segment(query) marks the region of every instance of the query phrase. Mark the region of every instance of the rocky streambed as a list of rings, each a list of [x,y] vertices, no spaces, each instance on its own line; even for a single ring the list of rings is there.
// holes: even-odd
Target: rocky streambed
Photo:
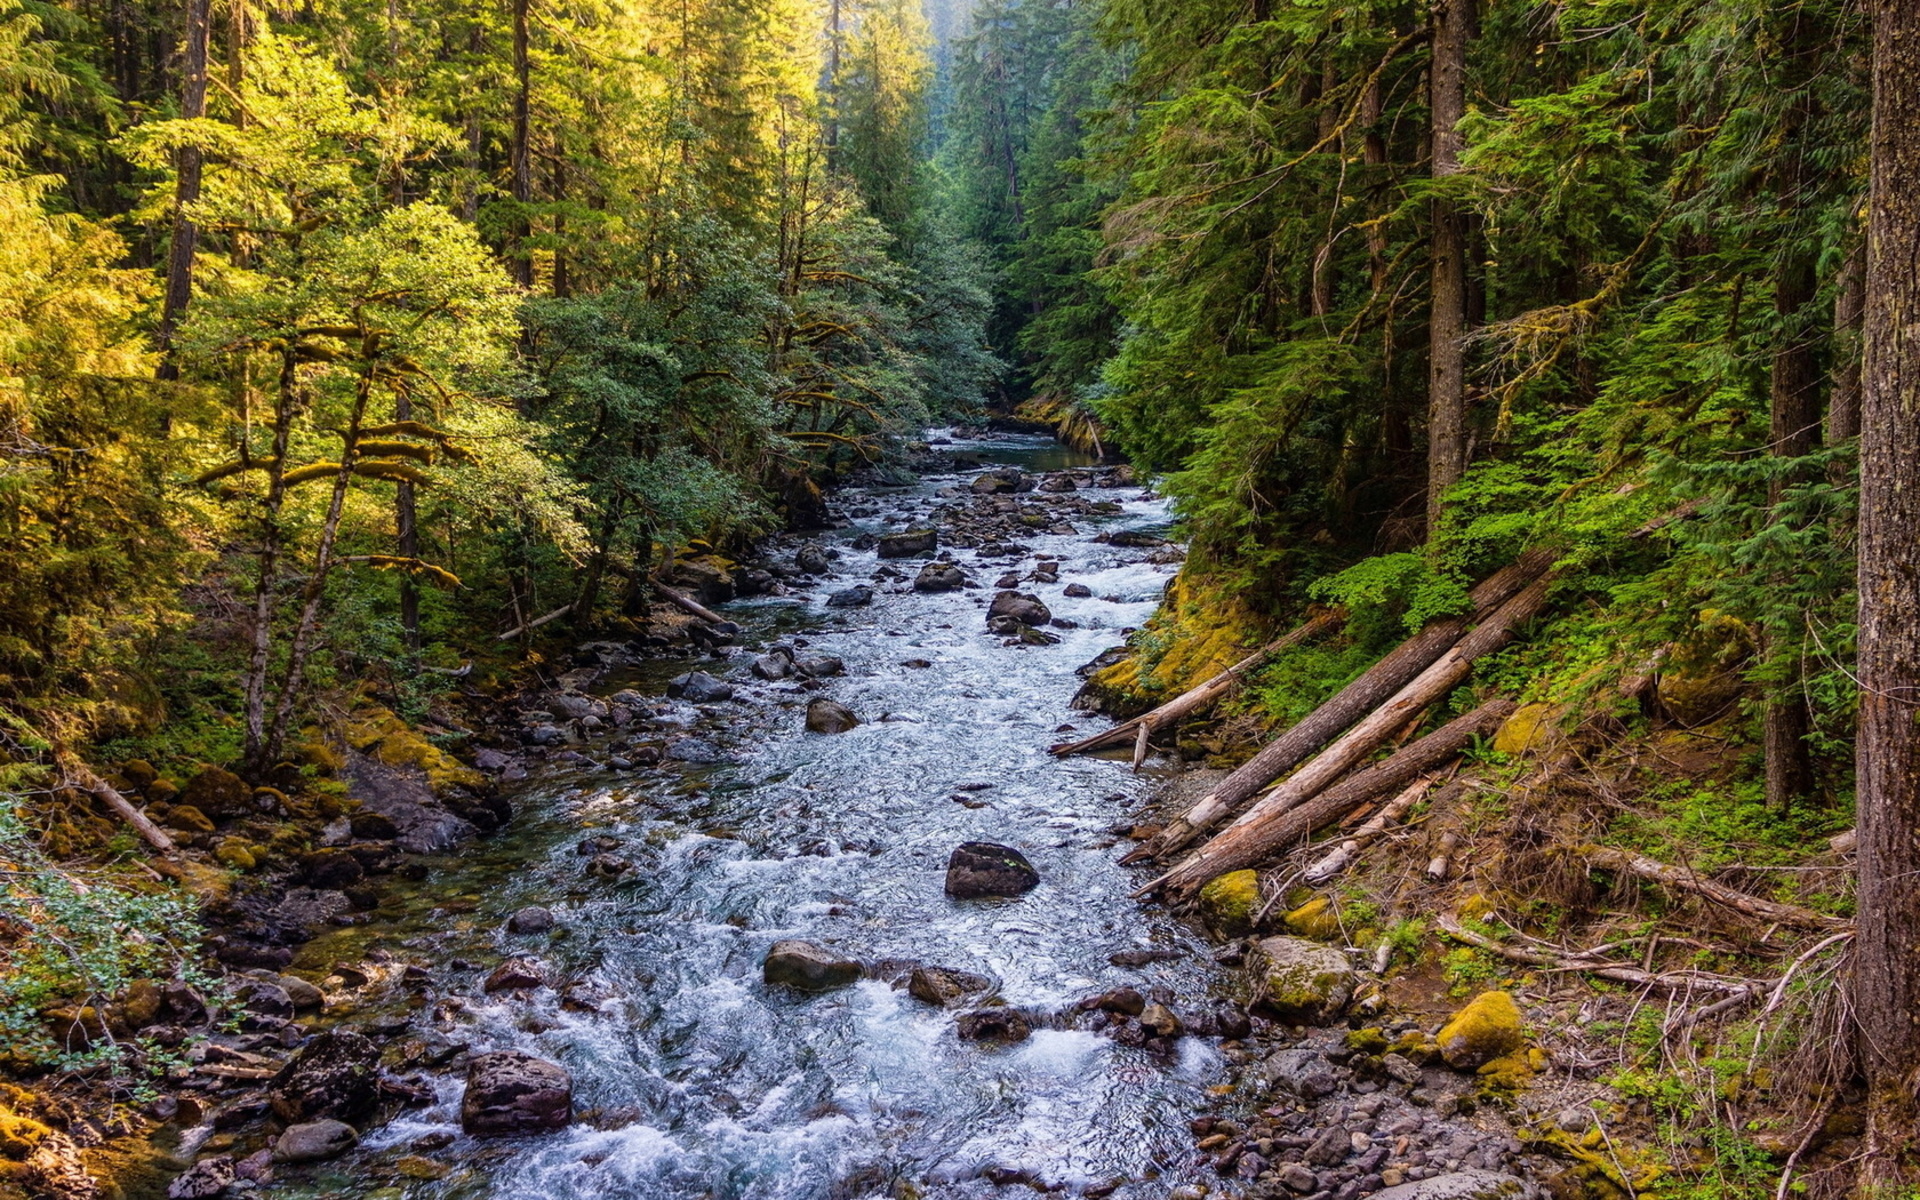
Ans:
[[[147,1187],[180,1198],[229,1194],[490,1197],[989,1197],[1034,1191],[1101,1197],[1289,1196],[1333,1200],[1526,1195],[1531,1167],[1473,1071],[1520,1048],[1500,1022],[1479,1050],[1449,1050],[1445,1029],[1374,1014],[1378,991],[1345,952],[1298,938],[1217,945],[1189,920],[1136,905],[1116,848],[1141,820],[1154,780],[1105,759],[1053,760],[1044,748],[1075,723],[1076,673],[1150,615],[1181,556],[1162,539],[1166,507],[1127,478],[1031,438],[935,446],[920,483],[841,492],[832,533],[777,543],[752,566],[687,562],[676,579],[722,620],[693,623],[697,657],[661,657],[661,645],[592,644],[513,714],[477,763],[509,786],[516,816],[499,834],[453,846],[418,837],[376,897],[368,880],[315,879],[275,894],[277,920],[295,921],[306,904],[319,937],[253,964],[232,1023],[200,1046],[154,1114],[168,1122],[156,1140],[186,1173]],[[365,812],[342,824],[338,869],[372,855],[357,825],[396,838],[424,819],[390,803],[386,829]]]

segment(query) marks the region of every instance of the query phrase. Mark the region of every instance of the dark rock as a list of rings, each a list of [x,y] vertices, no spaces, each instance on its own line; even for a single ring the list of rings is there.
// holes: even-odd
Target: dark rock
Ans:
[[[797,661],[796,665],[800,673],[810,678],[824,678],[845,675],[846,668],[843,660],[834,656],[818,656]]]
[[[945,883],[945,893],[957,899],[1018,896],[1034,888],[1041,881],[1038,873],[1022,853],[1010,847],[986,842],[969,842],[957,847],[950,856]]]
[[[324,1006],[325,996],[321,989],[308,981],[292,975],[279,975],[276,979],[277,984],[286,992],[295,1010],[315,1009]]]
[[[988,617],[1009,617],[1027,626],[1043,626],[1051,620],[1052,614],[1045,604],[1036,596],[1009,590],[997,592],[988,610]]]
[[[1072,476],[1062,473],[1056,473],[1047,477],[1038,487],[1039,492],[1054,494],[1069,493],[1078,491],[1078,485]]]
[[[515,912],[510,918],[507,924],[508,932],[516,934],[534,934],[548,931],[554,926],[555,920],[551,910],[541,906],[527,906]]]
[[[992,987],[992,980],[982,975],[948,968],[923,966],[914,968],[908,977],[907,991],[914,998],[936,1006],[947,1007],[961,1002],[967,997],[987,990]]]
[[[220,1194],[236,1181],[235,1165],[230,1156],[221,1155],[201,1160],[171,1181],[166,1192],[170,1200],[207,1200]]]
[[[1319,1184],[1313,1171],[1298,1163],[1288,1163],[1277,1172],[1279,1182],[1293,1191],[1303,1194],[1313,1192]]]
[[[483,991],[488,994],[504,991],[533,989],[543,986],[546,982],[544,971],[533,959],[515,958],[504,961],[490,973],[483,985]]]
[[[1032,1025],[1026,1015],[1015,1009],[1000,1007],[991,1007],[960,1016],[955,1023],[958,1036],[965,1040],[1016,1042],[1026,1040],[1032,1034]]]
[[[378,1100],[376,1085],[381,1049],[363,1035],[344,1031],[329,1031],[314,1036],[267,1084],[268,1100],[274,1113],[290,1124],[329,1119],[356,1122],[371,1114]]]
[[[1172,950],[1140,949],[1123,951],[1109,955],[1108,961],[1113,965],[1126,968],[1136,968],[1163,961],[1176,961],[1186,956],[1181,952]]]
[[[1063,590],[1064,595],[1071,598],[1090,598],[1093,594],[1090,588],[1083,584],[1073,583],[1066,586]]]
[[[632,864],[628,861],[611,854],[597,854],[588,862],[587,873],[591,876],[606,878],[617,878],[632,868]]]
[[[566,1127],[572,1120],[572,1081],[568,1072],[559,1065],[519,1051],[509,1050],[478,1055],[469,1064],[461,1111],[462,1128],[473,1136],[507,1135],[547,1131]]]
[[[861,721],[849,708],[835,701],[823,697],[811,700],[807,707],[805,725],[807,730],[814,733],[831,734],[844,733],[860,725]]]
[[[1139,991],[1131,987],[1122,987],[1082,1000],[1079,1006],[1082,1010],[1095,1010],[1135,1017],[1139,1016],[1146,1009],[1146,1001]]]
[[[871,604],[874,597],[873,589],[865,585],[855,585],[855,586],[833,592],[827,597],[826,604],[830,607],[863,607]]]
[[[1180,1020],[1169,1008],[1157,1003],[1149,1003],[1139,1015],[1139,1023],[1153,1036],[1171,1039],[1179,1037],[1184,1031],[1184,1026]]]
[[[972,492],[979,495],[1008,495],[1033,490],[1034,481],[1018,470],[1007,469],[986,472],[974,478],[969,486]]]
[[[274,1027],[294,1017],[295,1007],[288,991],[277,983],[259,979],[250,979],[236,987],[233,994],[238,1006],[250,1017],[271,1019]]]
[[[358,883],[364,878],[365,870],[357,858],[349,850],[334,848],[310,852],[302,856],[302,866],[305,879],[313,888],[338,889]]]
[[[938,539],[936,529],[923,528],[883,535],[878,539],[877,554],[881,559],[903,558],[933,551],[936,547]]]
[[[861,964],[803,940],[787,939],[772,944],[763,963],[763,979],[766,984],[812,991],[826,990],[848,985],[858,980],[864,972]]]
[[[705,672],[695,671],[674,678],[667,684],[667,693],[670,697],[683,698],[693,703],[716,703],[730,700],[733,696],[733,686],[717,679]]]
[[[183,788],[176,803],[193,807],[210,817],[219,818],[243,815],[251,810],[252,789],[235,774],[215,766],[208,766],[195,775]]]
[[[374,812],[357,812],[350,817],[350,830],[353,838],[374,841],[392,841],[399,837],[399,828],[392,819],[382,814]]]
[[[916,591],[927,593],[941,593],[954,591],[966,586],[967,577],[961,568],[951,563],[933,562],[923,567],[916,577],[913,585]]]
[[[1403,1184],[1374,1193],[1373,1200],[1534,1200],[1541,1195],[1540,1191],[1527,1182],[1514,1176],[1485,1170],[1467,1170]]]
[[[828,573],[831,569],[831,563],[824,548],[816,544],[810,543],[801,547],[794,555],[794,565],[797,570],[810,575],[820,575]]]
[[[786,678],[794,672],[795,664],[790,655],[782,651],[776,651],[756,658],[749,669],[755,677],[768,681],[778,681]]]
[[[1167,539],[1154,535],[1138,531],[1120,531],[1113,534],[1107,539],[1110,545],[1133,548],[1152,548],[1167,545]]]
[[[272,1161],[282,1163],[297,1163],[321,1161],[335,1158],[357,1145],[358,1136],[352,1127],[342,1122],[330,1119],[290,1126],[282,1133],[272,1149]]]
[[[1018,572],[1010,572],[1003,575],[996,580],[994,586],[998,589],[1013,589],[1021,582],[1021,577]]]

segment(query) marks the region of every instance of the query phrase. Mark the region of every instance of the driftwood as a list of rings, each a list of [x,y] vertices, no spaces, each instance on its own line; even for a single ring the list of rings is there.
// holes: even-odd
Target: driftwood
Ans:
[[[570,603],[543,616],[539,617],[498,635],[496,640],[501,641],[511,640],[525,633],[563,617],[573,611],[575,604]]]
[[[725,624],[725,619],[686,595],[656,580],[651,580],[651,587],[659,595],[684,611],[704,621],[714,624]]]
[[[1158,733],[1188,716],[1206,709],[1230,692],[1244,675],[1285,650],[1331,631],[1344,622],[1345,614],[1339,610],[1330,610],[1316,615],[1287,634],[1269,643],[1192,689],[1144,714],[1077,742],[1058,744],[1050,747],[1050,753],[1061,756],[1123,746],[1139,737]]]
[[[70,752],[55,752],[56,765],[71,784],[91,793],[135,829],[147,843],[162,854],[172,854],[176,848],[172,839],[120,793]]]
[[[1318,886],[1338,876],[1357,858],[1361,850],[1390,826],[1402,819],[1433,785],[1434,779],[1422,777],[1413,782],[1366,822],[1342,840],[1336,848],[1309,866],[1301,878],[1309,886]]]
[[[1512,961],[1559,970],[1580,972],[1611,980],[1680,993],[1707,993],[1756,1001],[1766,994],[1764,981],[1736,979],[1699,972],[1656,972],[1627,966],[1596,957],[1557,954],[1503,943],[1465,928],[1452,915],[1440,915],[1435,922],[1441,931],[1454,939],[1480,948]]]
[[[1253,865],[1367,803],[1405,788],[1411,780],[1435,770],[1459,754],[1475,737],[1498,727],[1516,708],[1512,701],[1498,698],[1424,736],[1388,758],[1328,787],[1334,778],[1379,743],[1379,738],[1349,737],[1323,753],[1185,862],[1142,891],[1162,886],[1169,895],[1184,895],[1223,873]]]
[[[1835,930],[1849,925],[1845,920],[1798,906],[1771,901],[1723,885],[1701,876],[1687,868],[1669,865],[1631,851],[1601,846],[1584,846],[1579,852],[1589,865],[1601,869],[1621,872],[1699,895],[1711,902],[1760,921],[1811,930]]]
[[[1461,643],[1473,621],[1492,622],[1494,613],[1545,575],[1554,558],[1549,551],[1533,551],[1485,580],[1472,591],[1473,609],[1469,614],[1437,620],[1390,653],[1230,775],[1198,803],[1121,861],[1130,862],[1169,855],[1228,815],[1352,725],[1394,700],[1398,693]]]

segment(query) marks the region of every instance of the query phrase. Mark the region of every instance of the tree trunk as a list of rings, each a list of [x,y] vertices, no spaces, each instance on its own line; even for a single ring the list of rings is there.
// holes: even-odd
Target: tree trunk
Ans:
[[[262,511],[254,598],[249,620],[249,653],[244,686],[245,760],[250,771],[257,771],[267,764],[267,694],[271,662],[272,628],[284,535],[280,521],[285,495],[285,477],[293,416],[298,402],[297,363],[291,347],[281,351],[280,371],[276,392],[272,445],[267,492]]]
[[[418,561],[420,550],[417,517],[417,503],[414,484],[403,480],[396,484],[395,509],[397,554],[404,558]],[[411,570],[402,572],[399,587],[399,608],[405,646],[410,654],[417,656],[422,648],[419,605],[420,593],[414,574]],[[405,388],[396,389],[394,412],[396,422],[412,420],[411,399]]]
[[[1858,733],[1856,742],[1859,930],[1852,991],[1868,1093],[1867,1134],[1860,1166],[1862,1185],[1889,1195],[1920,1183],[1920,1105],[1915,1088],[1920,1072],[1920,890],[1913,881],[1920,872],[1920,7],[1909,0],[1873,0],[1874,92],[1869,239],[1865,314],[1859,522]]]
[[[1820,377],[1814,355],[1814,340],[1806,319],[1817,291],[1813,260],[1796,254],[1783,267],[1776,282],[1775,309],[1780,321],[1779,342],[1772,357],[1770,388],[1770,443],[1773,456],[1796,459],[1814,451],[1820,428]],[[1797,630],[1778,628],[1766,634],[1772,654],[1792,656],[1787,676],[1774,684],[1763,713],[1766,802],[1773,811],[1784,813],[1811,790],[1814,772],[1806,739],[1810,731],[1810,718],[1797,655]],[[1781,474],[1769,482],[1769,506],[1776,512],[1793,480]]]
[[[1385,759],[1324,790],[1311,790],[1310,767],[1284,785],[1254,814],[1228,830],[1165,879],[1169,895],[1191,891],[1218,875],[1258,863],[1310,838],[1314,832],[1368,803],[1399,790],[1459,755],[1474,738],[1494,731],[1517,707],[1510,700],[1495,699],[1452,721]]]
[[[1470,623],[1488,615],[1546,572],[1555,555],[1538,549],[1484,580],[1472,593],[1474,608],[1468,615],[1437,620],[1394,650],[1230,775],[1196,805],[1167,826],[1162,833],[1123,858],[1125,863],[1172,853],[1230,813],[1361,718],[1378,708],[1462,640]]]
[[[1434,199],[1431,214],[1432,291],[1429,327],[1429,380],[1427,525],[1429,538],[1438,527],[1444,492],[1463,475],[1466,463],[1465,339],[1467,330],[1466,217],[1455,204],[1443,198]],[[1459,173],[1463,141],[1458,126],[1465,109],[1465,69],[1473,0],[1437,0],[1432,11],[1432,58],[1429,72],[1432,174],[1437,182]]]
[[[161,380],[176,380],[180,373],[173,351],[173,339],[192,298],[192,279],[200,231],[187,210],[200,197],[203,157],[198,146],[183,146],[175,153],[176,187],[163,309],[157,337],[162,357],[156,373]],[[190,120],[205,117],[208,82],[208,59],[210,0],[186,0],[185,53],[181,116]]]
[[[1284,650],[1327,633],[1345,621],[1344,610],[1322,611],[1285,635],[1267,644],[1201,684],[1147,713],[1077,742],[1050,747],[1051,754],[1061,756],[1123,745],[1137,729],[1144,728],[1151,734],[1172,726],[1189,715],[1206,709],[1229,692],[1244,675]]]
[[[1833,377],[1827,416],[1826,441],[1828,445],[1839,445],[1859,435],[1862,378],[1860,354],[1860,335],[1865,285],[1865,248],[1857,245],[1845,257],[1841,266],[1834,300]]]
[[[1439,659],[1327,748],[1164,879],[1170,890],[1196,888],[1223,870],[1214,864],[1231,855],[1249,826],[1257,826],[1317,792],[1376,749],[1427,706],[1437,702],[1467,678],[1475,659],[1504,647],[1521,626],[1541,612],[1553,580],[1543,576],[1516,595]]]
[[[528,244],[531,234],[529,207],[531,202],[530,103],[529,0],[512,0],[512,49],[515,84],[510,142],[510,193],[516,207],[512,225],[509,268],[513,278],[522,288],[532,289],[534,278],[532,252]]]

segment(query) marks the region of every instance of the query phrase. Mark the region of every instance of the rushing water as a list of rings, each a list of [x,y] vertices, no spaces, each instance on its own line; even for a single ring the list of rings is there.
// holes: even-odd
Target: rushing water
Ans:
[[[871,609],[824,608],[826,592],[868,580],[878,560],[846,545],[856,534],[901,527],[876,517],[830,535],[840,578],[804,600],[764,599],[729,606],[749,648],[787,637],[848,664],[823,693],[851,706],[867,723],[838,737],[803,732],[804,691],[750,679],[751,651],[706,666],[749,696],[702,712],[677,701],[621,738],[691,734],[718,745],[733,761],[639,773],[542,774],[515,798],[520,816],[507,835],[436,864],[419,907],[374,946],[427,969],[464,1007],[414,1018],[480,1050],[516,1047],[566,1064],[583,1118],[564,1133],[483,1143],[462,1138],[433,1156],[457,1167],[445,1181],[407,1184],[408,1195],[555,1200],[595,1197],[831,1198],[1004,1195],[988,1175],[1017,1170],[1070,1193],[1124,1179],[1118,1197],[1163,1197],[1191,1152],[1185,1122],[1225,1070],[1212,1041],[1185,1037],[1172,1057],[1123,1047],[1095,1033],[1045,1028],[1011,1047],[959,1041],[952,1017],[876,980],[813,996],[766,988],[759,965],[774,940],[804,937],[865,961],[910,960],[991,974],[1007,1004],[1050,1012],[1118,984],[1170,989],[1178,1006],[1207,996],[1207,948],[1176,923],[1133,902],[1108,829],[1137,808],[1145,784],[1113,761],[1047,755],[1079,681],[1073,670],[1150,615],[1173,569],[1146,563],[1147,552],[1091,543],[1098,529],[1158,527],[1168,520],[1163,503],[1129,489],[1088,494],[1125,503],[1125,514],[1028,542],[1029,551],[1064,558],[1060,584],[1022,584],[1079,626],[1051,647],[1009,647],[985,630],[984,606],[1002,562],[957,552],[983,587],[939,596],[882,587]],[[435,1130],[458,1134],[459,1078],[443,1073],[436,1101],[370,1133],[358,1158],[287,1183],[358,1196],[394,1178],[380,1166]],[[967,839],[1006,842],[1028,854],[1044,882],[1018,900],[954,902],[942,893],[947,853]],[[482,996],[485,971],[508,954],[534,954],[571,988]],[[958,479],[934,477],[915,487],[842,494],[841,508],[879,507],[882,517],[926,514]],[[614,836],[636,868],[618,882],[586,878],[577,842]],[[1041,439],[1001,439],[952,447],[1041,467],[1073,465]],[[520,938],[503,932],[505,916],[531,902],[553,908],[562,932]],[[301,965],[320,966],[367,947],[345,931],[309,945]],[[1129,970],[1109,964],[1109,954],[1148,947],[1183,951],[1183,957]],[[660,677],[610,681],[659,693]],[[1094,598],[1063,597],[1072,582],[1088,584]]]

